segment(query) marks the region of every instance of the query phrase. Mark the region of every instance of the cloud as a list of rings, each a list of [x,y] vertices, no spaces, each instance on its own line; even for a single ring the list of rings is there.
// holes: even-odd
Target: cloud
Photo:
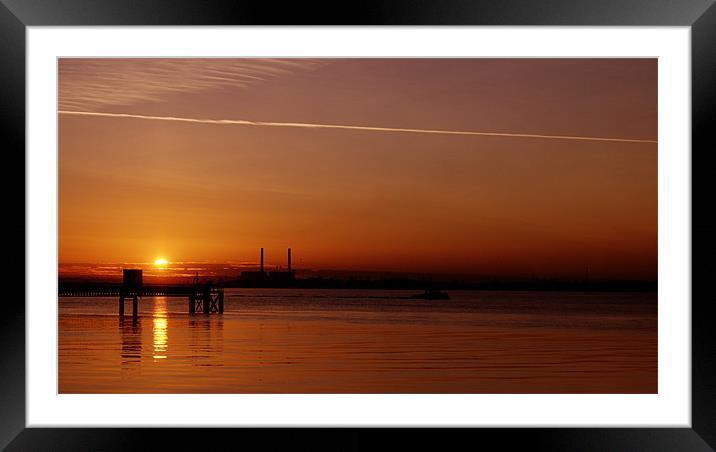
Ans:
[[[252,121],[239,119],[206,119],[182,117],[111,113],[82,111],[60,110],[59,114],[66,115],[119,118],[181,122],[202,124],[223,125],[235,125],[273,127],[309,128],[314,129],[335,129],[365,131],[406,133],[439,134],[444,135],[485,136],[493,137],[516,138],[548,139],[582,141],[619,142],[626,143],[649,143],[654,144],[659,142],[652,140],[629,138],[607,137],[534,134],[499,132],[426,129],[380,127],[372,126],[287,122]]]
[[[244,88],[286,75],[315,68],[324,63],[318,60],[302,59],[228,59],[222,58],[176,59],[172,58],[158,59],[121,58],[91,59],[61,58],[59,62],[59,109],[93,111],[108,106],[124,106],[150,101],[162,101],[170,94],[195,92],[224,87]]]

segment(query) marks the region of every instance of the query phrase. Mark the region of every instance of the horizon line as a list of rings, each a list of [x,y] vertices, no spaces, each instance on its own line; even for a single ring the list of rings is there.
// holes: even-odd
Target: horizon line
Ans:
[[[322,129],[332,129],[366,131],[402,133],[414,133],[447,135],[480,136],[510,138],[545,139],[580,141],[615,142],[627,143],[658,144],[658,140],[612,137],[557,135],[479,131],[443,130],[437,129],[398,128],[371,126],[289,122],[252,121],[240,119],[212,119],[166,116],[143,115],[139,114],[58,110],[58,114],[65,115],[135,119],[221,125],[239,125],[265,127],[280,127]]]

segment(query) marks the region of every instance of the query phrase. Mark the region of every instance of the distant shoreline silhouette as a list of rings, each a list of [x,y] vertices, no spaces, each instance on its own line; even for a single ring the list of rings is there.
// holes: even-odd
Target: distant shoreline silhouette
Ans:
[[[278,280],[274,279],[258,280],[224,279],[215,277],[206,277],[205,280],[210,280],[226,288],[291,288],[314,289],[365,289],[388,290],[417,290],[422,291],[428,288],[443,290],[488,290],[521,291],[572,291],[595,292],[646,292],[657,291],[659,284],[655,281],[586,281],[536,280],[517,281],[513,280],[496,280],[477,282],[461,280],[389,277],[377,279],[339,278],[313,277],[288,280]],[[60,278],[58,284],[60,291],[70,289],[94,289],[118,285],[119,281],[108,279],[85,278],[79,276],[72,278]],[[154,285],[171,284],[183,284],[174,280],[165,282],[158,279]],[[190,280],[183,283],[190,284]]]

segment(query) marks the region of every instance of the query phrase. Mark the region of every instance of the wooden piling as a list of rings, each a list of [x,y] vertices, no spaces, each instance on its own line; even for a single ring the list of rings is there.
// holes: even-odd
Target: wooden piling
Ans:
[[[218,295],[218,312],[219,314],[223,314],[224,308],[224,295],[223,290],[220,291]]]
[[[124,316],[124,295],[125,294],[121,293],[119,299],[119,316],[122,317]]]
[[[202,301],[203,308],[203,312],[204,314],[208,314],[210,313],[211,303],[211,292],[209,287],[204,288],[203,297],[203,303]]]
[[[133,306],[132,313],[133,319],[136,319],[138,316],[138,297],[135,293],[133,296],[133,300],[132,305]]]

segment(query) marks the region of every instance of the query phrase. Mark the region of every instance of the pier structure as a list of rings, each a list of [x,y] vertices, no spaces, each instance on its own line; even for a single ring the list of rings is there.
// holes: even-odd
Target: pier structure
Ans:
[[[123,269],[123,280],[119,295],[119,316],[124,317],[124,310],[125,298],[132,297],[132,316],[135,320],[138,316],[138,299],[142,297],[142,279],[143,273],[141,269]]]
[[[190,314],[196,314],[196,312],[202,312],[206,314],[214,313],[223,314],[224,308],[224,295],[223,288],[214,286],[211,281],[204,283],[199,283],[198,274],[194,278],[191,292],[189,294],[188,301]]]
[[[142,269],[123,269],[123,279],[121,284],[82,284],[60,283],[58,290],[58,297],[118,297],[118,312],[121,319],[125,315],[125,299],[132,299],[132,316],[135,321],[138,317],[139,303],[143,297],[161,296],[166,297],[187,297],[189,314],[203,313],[208,314],[214,313],[223,314],[224,310],[224,288],[211,282],[200,283],[197,274],[192,284],[176,285],[144,285],[142,279]]]

